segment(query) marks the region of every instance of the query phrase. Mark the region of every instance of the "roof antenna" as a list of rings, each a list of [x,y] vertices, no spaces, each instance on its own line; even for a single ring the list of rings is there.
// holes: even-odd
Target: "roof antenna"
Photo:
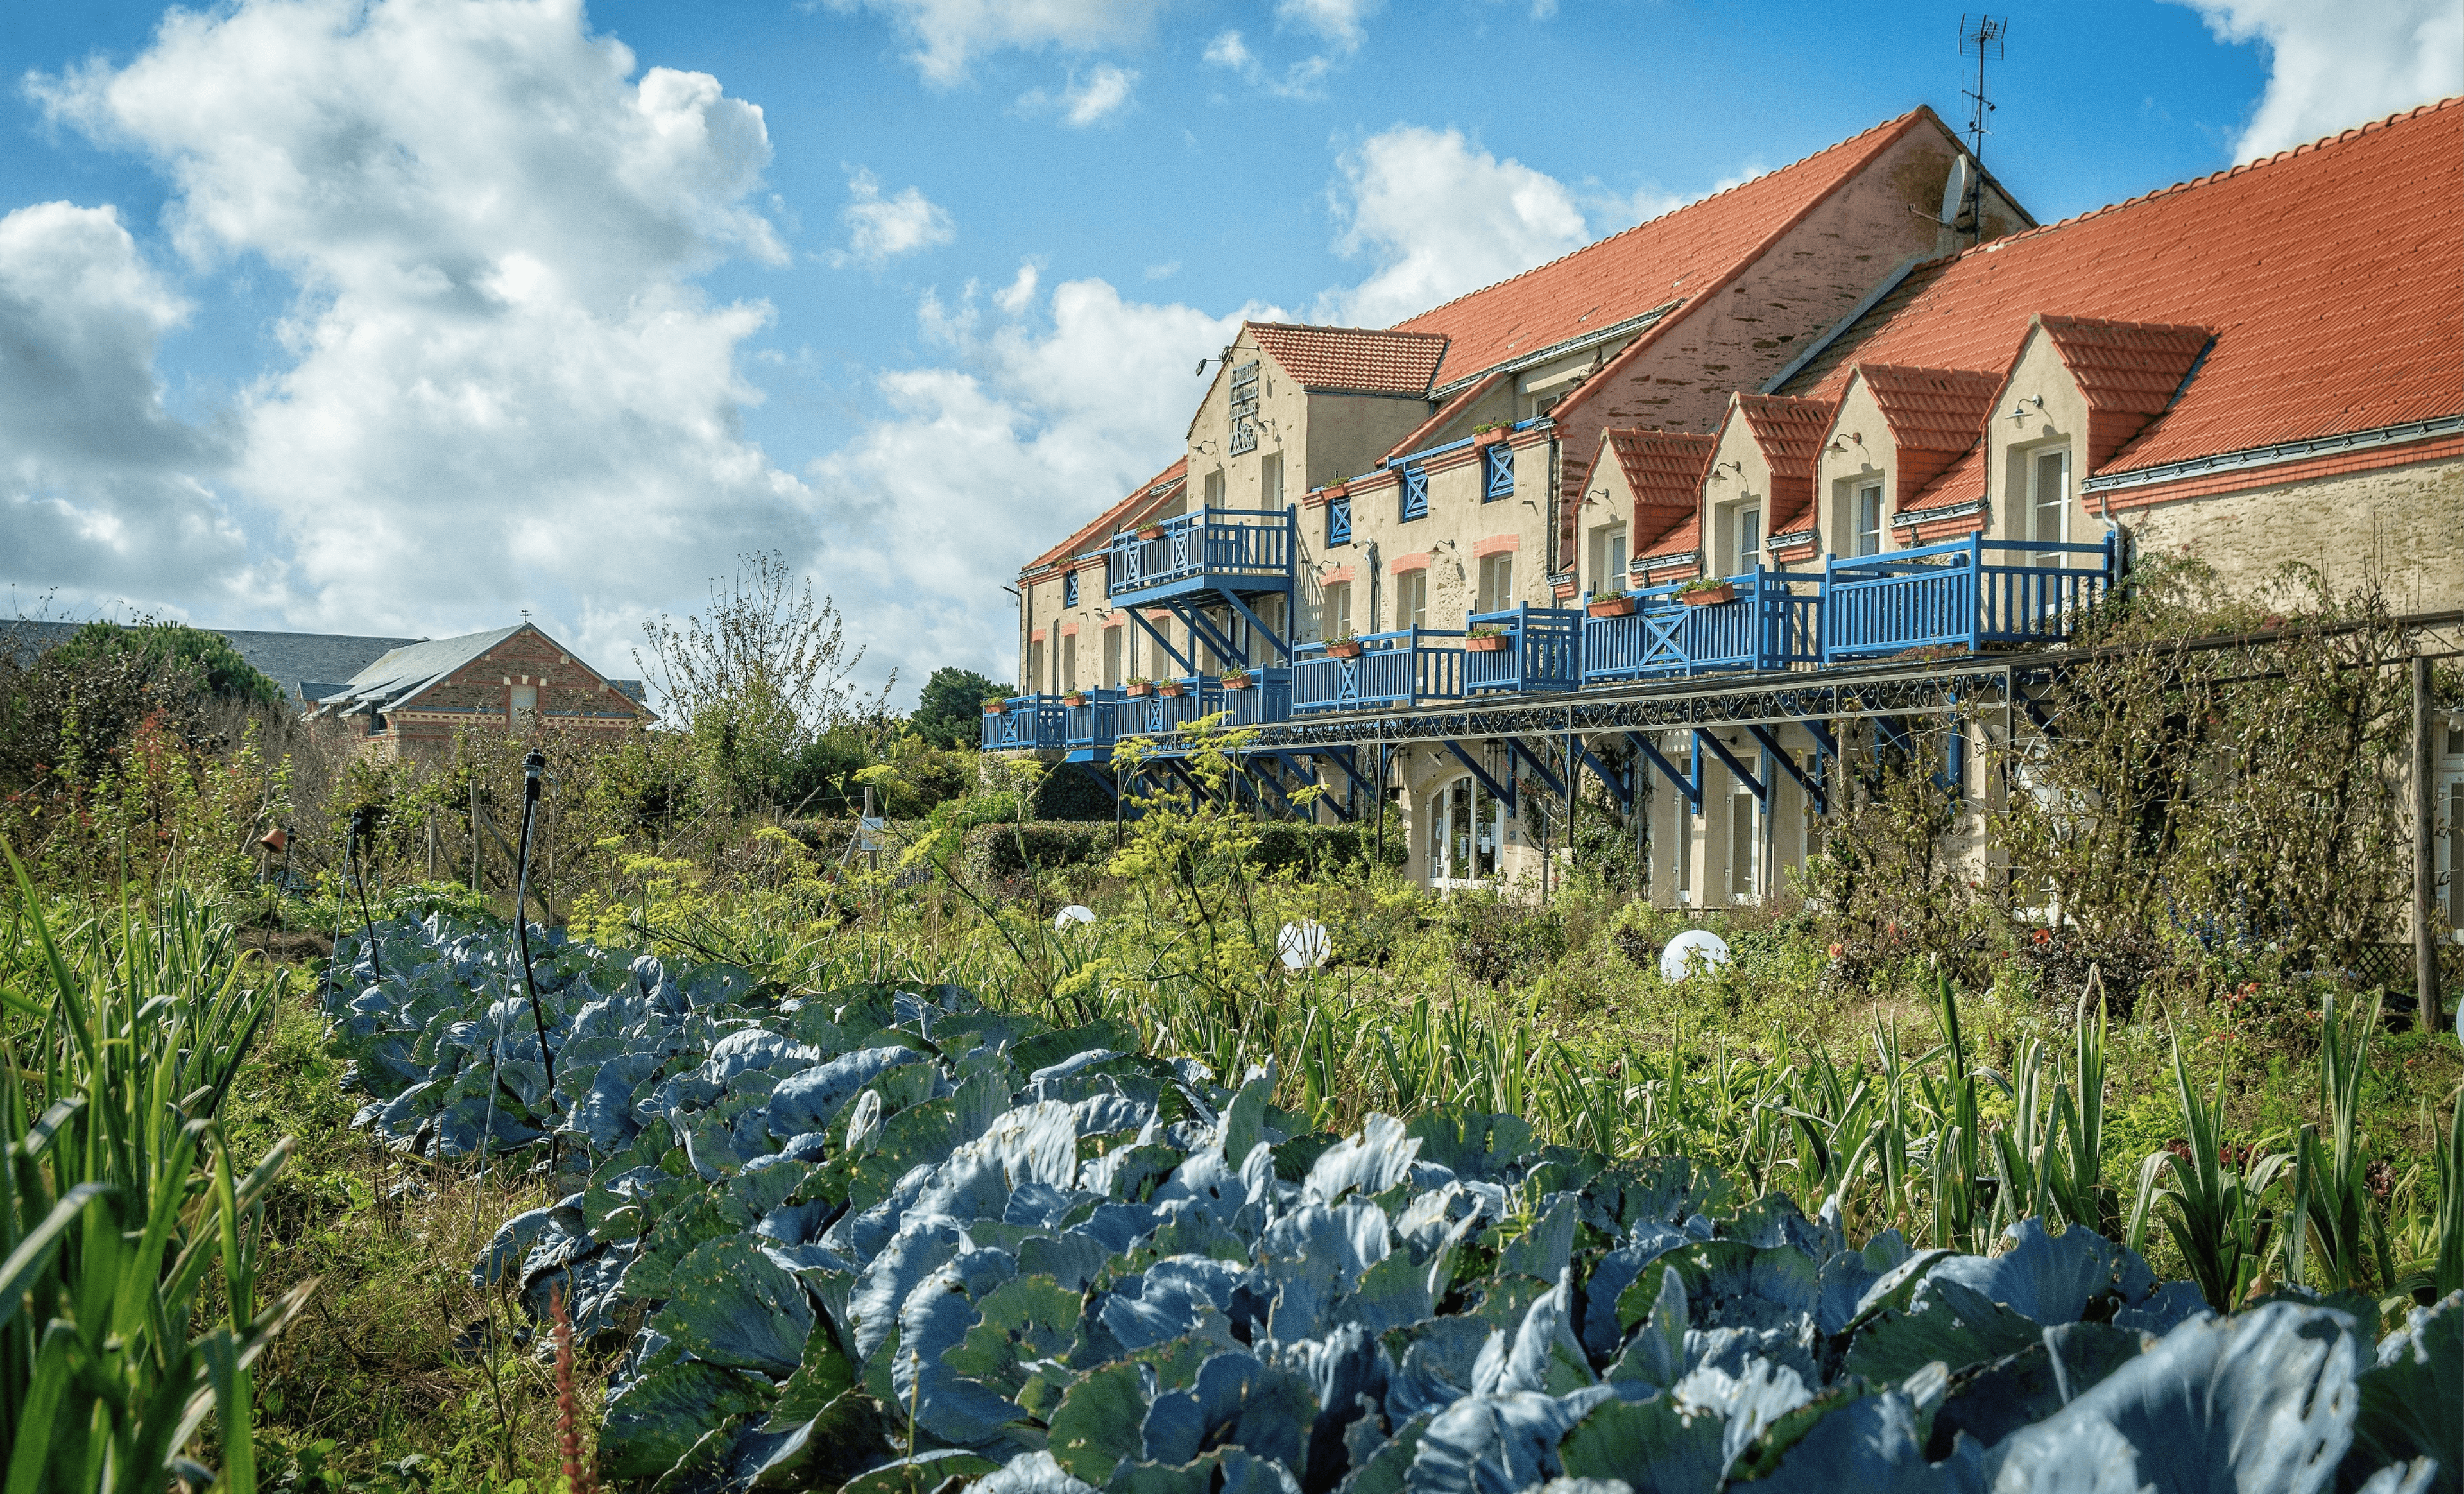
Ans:
[[[1961,56],[1977,60],[1974,89],[1962,91],[1971,104],[1968,132],[1975,169],[1959,209],[1967,218],[1972,243],[1982,242],[1982,154],[1984,138],[1990,133],[1987,121],[1996,106],[1987,98],[1987,61],[2005,57],[2005,39],[2010,28],[2009,18],[1981,13],[1963,14],[1959,41]]]

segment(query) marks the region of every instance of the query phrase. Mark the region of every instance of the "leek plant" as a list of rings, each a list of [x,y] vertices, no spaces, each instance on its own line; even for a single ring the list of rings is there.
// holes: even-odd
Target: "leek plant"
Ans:
[[[285,990],[237,950],[230,923],[191,894],[166,883],[149,912],[128,904],[56,933],[11,851],[17,894],[0,948],[0,1426],[6,1426],[5,1494],[106,1490],[156,1494],[170,1476],[244,1494],[256,1486],[252,1439],[252,1364],[304,1300],[308,1285],[269,1305],[258,1303],[258,1207],[291,1153],[287,1138],[245,1169],[231,1154],[219,1122],[223,1104],[250,1043]],[[220,1473],[191,1461],[192,1444],[209,1414],[220,1435]]]
[[[2187,1134],[2188,1157],[2165,1150],[2150,1153],[2143,1164],[2124,1241],[2134,1250],[2144,1249],[2150,1213],[2165,1224],[2211,1307],[2230,1312],[2262,1272],[2274,1231],[2274,1219],[2259,1205],[2292,1158],[2289,1153],[2259,1154],[2255,1149],[2236,1165],[2229,1163],[2223,1153],[2224,1079],[2219,1075],[2211,1103],[2201,1099],[2190,1079],[2176,1036],[2172,1044],[2172,1066],[2177,1099]]]
[[[2383,1220],[2371,1201],[2367,1179],[2368,1158],[2360,1146],[2358,1119],[2362,1087],[2366,1074],[2368,1034],[2380,1024],[2379,1003],[2374,1001],[2366,1022],[2356,1026],[2346,1015],[2342,1021],[2332,993],[2322,998],[2319,1076],[2321,1104],[2329,1118],[2333,1140],[2322,1144],[2317,1124],[2304,1125],[2299,1131],[2285,1250],[2288,1280],[2300,1281],[2314,1259],[2322,1287],[2335,1292],[2356,1290],[2372,1281],[2389,1286],[2397,1277]]]

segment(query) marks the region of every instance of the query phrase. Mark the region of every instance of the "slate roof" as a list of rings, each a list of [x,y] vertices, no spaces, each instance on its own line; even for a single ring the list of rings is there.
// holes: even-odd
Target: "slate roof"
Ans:
[[[2071,348],[2112,399],[2130,400],[2163,378],[2161,366],[2126,371],[2098,362],[2120,349],[2081,322],[2159,324],[2137,352],[2169,367],[2198,329],[2214,339],[2181,395],[2092,472],[2111,472],[2464,413],[2456,350],[2464,345],[2464,98],[2409,111],[2302,147],[1999,240],[1921,268],[1787,383],[1782,392],[1836,396],[1855,362],[1967,369],[2007,366],[2035,319],[2077,329]],[[2383,449],[2387,462],[2406,460],[2401,445]]]
[[[1296,324],[1246,322],[1243,328],[1295,383],[1309,390],[1425,397],[1450,341],[1445,335]]]
[[[367,705],[381,711],[395,709],[443,678],[529,626],[518,624],[509,627],[440,640],[423,641],[391,650],[354,675],[342,688],[319,699],[322,704],[335,710]]]
[[[1921,107],[1804,159],[1595,243],[1523,274],[1479,290],[1397,323],[1393,331],[1444,335],[1452,341],[1434,377],[1438,384],[1450,384],[1512,359],[1581,338],[1679,298],[1700,295],[1761,254],[1767,245],[1932,112]]]
[[[1128,526],[1167,500],[1179,489],[1186,477],[1187,460],[1185,455],[1138,486],[1078,530],[1022,567],[1022,574],[1035,572],[1094,548],[1115,531]]]

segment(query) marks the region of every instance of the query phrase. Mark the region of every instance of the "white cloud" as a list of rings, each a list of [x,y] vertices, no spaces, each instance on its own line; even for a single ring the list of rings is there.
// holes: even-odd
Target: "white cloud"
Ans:
[[[1083,81],[1073,73],[1063,92],[1057,97],[1036,88],[1017,100],[1021,109],[1030,113],[1056,112],[1071,126],[1085,127],[1107,120],[1132,106],[1138,74],[1108,63],[1094,67]]]
[[[1400,125],[1369,139],[1341,158],[1331,204],[1343,226],[1334,247],[1348,258],[1368,257],[1378,266],[1361,284],[1322,295],[1314,314],[1318,319],[1371,326],[1386,325],[1577,248],[1592,236],[1573,190],[1547,174],[1475,147],[1459,131]]]
[[[2464,92],[2464,4],[2456,0],[2375,0],[2360,5],[2323,5],[2315,0],[2178,0],[2197,10],[2218,40],[2235,45],[2257,41],[2268,51],[2271,72],[2265,91],[2233,153],[2237,162],[2272,154],[2409,107]]]
[[[86,604],[179,588],[197,598],[230,597],[248,583],[245,538],[203,478],[218,472],[227,458],[220,433],[189,426],[166,414],[153,363],[159,339],[186,322],[191,309],[143,258],[114,209],[55,202],[26,207],[0,218],[0,581],[28,589],[60,588],[64,600]]]
[[[1650,181],[1624,194],[1595,187],[1581,193],[1588,218],[1602,234],[1651,220],[1756,179],[1771,168],[1755,160],[1699,192],[1673,191]]]
[[[1226,29],[1211,39],[1204,50],[1202,59],[1206,64],[1243,72],[1256,64],[1257,59],[1246,44],[1241,32],[1236,29]]]
[[[174,240],[199,266],[256,254],[297,281],[300,296],[275,330],[286,360],[237,400],[230,487],[272,515],[286,557],[269,571],[270,610],[296,626],[429,632],[493,624],[527,604],[612,669],[646,609],[691,598],[697,581],[759,542],[808,554],[816,537],[808,494],[740,433],[740,410],[760,397],[737,372],[737,347],[770,317],[766,304],[712,305],[691,277],[732,255],[781,264],[787,253],[767,221],[746,205],[770,159],[762,115],[705,75],[651,68],[635,81],[630,52],[586,31],[576,0],[473,6],[444,0],[247,0],[210,12],[170,11],[148,48],[123,68],[95,63],[28,84],[50,117],[149,158],[168,180]]]
[[[1365,20],[1381,8],[1382,0],[1278,0],[1276,14],[1279,26],[1308,31],[1347,55],[1357,51],[1366,39]]]
[[[1181,267],[1181,261],[1175,259],[1146,266],[1143,272],[1143,278],[1150,282],[1165,279],[1177,275]]]
[[[1032,280],[1025,270],[988,316],[972,291],[954,305],[927,297],[919,314],[925,333],[952,355],[949,366],[885,372],[878,383],[893,412],[805,473],[831,517],[829,569],[874,579],[867,627],[915,670],[959,661],[1006,680],[1016,671],[1015,617],[985,606],[1024,562],[1111,503],[1176,455],[1199,385],[1189,371],[1198,359],[1221,351],[1244,315],[1279,315],[1254,307],[1221,318],[1185,305],[1130,302],[1101,279],[1069,280],[1055,287],[1046,304],[1010,294]]]
[[[885,199],[881,194],[877,178],[870,170],[859,167],[848,175],[849,202],[841,214],[850,235],[847,250],[831,255],[834,263],[863,262],[876,264],[903,254],[953,242],[957,234],[951,215],[911,186]]]
[[[829,9],[840,13],[869,12],[886,17],[914,44],[908,57],[927,80],[944,87],[963,81],[975,58],[995,50],[1055,47],[1072,52],[1131,43],[1142,38],[1169,0],[826,0]]]

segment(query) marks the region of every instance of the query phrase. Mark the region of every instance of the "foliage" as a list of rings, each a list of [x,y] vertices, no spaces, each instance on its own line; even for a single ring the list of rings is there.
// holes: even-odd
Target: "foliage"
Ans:
[[[257,1224],[263,1197],[289,1159],[289,1142],[277,1142],[252,1165],[235,1156],[220,1118],[248,1047],[283,988],[234,953],[230,927],[193,896],[175,890],[155,913],[130,906],[55,930],[14,855],[15,897],[6,915],[4,1037],[0,1037],[0,1423],[8,1428],[10,1489],[156,1491],[169,1476],[253,1491],[253,1362],[305,1301],[307,1285],[264,1305],[255,1290],[264,1263]],[[195,1435],[210,1414],[221,1434],[219,1476],[193,1462]]]
[[[909,721],[909,728],[934,746],[945,749],[970,749],[980,741],[981,702],[1010,695],[1012,690],[970,670],[943,666],[933,672],[921,691],[918,706]]]
[[[87,670],[107,660],[130,656],[143,659],[144,672],[155,677],[187,679],[192,689],[214,699],[243,701],[273,708],[284,704],[286,690],[249,663],[224,635],[172,622],[147,620],[130,626],[99,620],[88,624],[55,648],[61,666],[74,670]]]

